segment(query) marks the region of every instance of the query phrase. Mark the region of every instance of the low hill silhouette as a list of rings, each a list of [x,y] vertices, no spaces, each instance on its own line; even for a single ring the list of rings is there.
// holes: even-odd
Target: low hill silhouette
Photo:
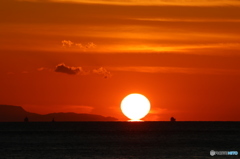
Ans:
[[[25,110],[20,106],[4,105],[0,105],[0,122],[20,122],[24,121],[24,118],[28,118],[30,122],[33,121],[52,121],[53,117],[55,121],[115,121],[119,119],[112,117],[105,117],[100,115],[92,114],[87,114],[67,113],[52,113],[44,115],[28,112]]]

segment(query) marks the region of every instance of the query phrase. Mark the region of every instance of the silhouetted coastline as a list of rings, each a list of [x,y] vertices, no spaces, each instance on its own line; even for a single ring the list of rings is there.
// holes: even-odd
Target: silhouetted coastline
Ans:
[[[119,119],[112,117],[105,117],[100,115],[92,114],[86,114],[68,113],[52,113],[44,115],[41,115],[36,113],[32,113],[25,111],[22,107],[18,106],[4,105],[0,105],[0,122],[23,122],[21,121],[28,122],[43,122],[41,121],[47,122],[55,120],[60,121],[116,121]]]

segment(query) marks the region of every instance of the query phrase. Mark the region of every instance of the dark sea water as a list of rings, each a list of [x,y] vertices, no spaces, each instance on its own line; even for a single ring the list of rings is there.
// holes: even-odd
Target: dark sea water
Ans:
[[[169,122],[48,122],[35,122],[23,123],[20,122],[16,123],[0,123],[0,159],[82,159],[107,158],[112,159],[139,158],[146,159],[157,158],[162,159],[195,158],[239,158],[240,155],[234,156],[210,156],[210,150],[221,151],[236,151],[240,152],[240,122],[177,122],[173,123]]]

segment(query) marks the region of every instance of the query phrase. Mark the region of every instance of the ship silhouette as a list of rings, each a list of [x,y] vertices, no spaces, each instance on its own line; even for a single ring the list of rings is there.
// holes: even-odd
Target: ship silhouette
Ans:
[[[170,120],[171,122],[175,122],[177,120],[173,117],[171,117]]]
[[[29,122],[29,121],[28,117],[25,117],[24,120],[24,122]]]

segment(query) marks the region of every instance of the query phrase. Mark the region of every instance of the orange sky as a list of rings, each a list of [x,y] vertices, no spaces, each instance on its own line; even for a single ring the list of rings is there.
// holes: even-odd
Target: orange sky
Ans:
[[[131,93],[141,93],[149,99],[152,105],[151,112],[144,120],[168,120],[172,116],[181,121],[189,120],[194,121],[216,120],[227,121],[240,121],[240,99],[240,2],[233,0],[200,1],[164,0],[135,0],[70,0],[8,0],[0,2],[0,104],[8,104],[21,106],[28,111],[43,114],[54,112],[65,112],[90,113],[115,117],[121,120],[128,120],[120,111],[120,102],[127,95]]]

